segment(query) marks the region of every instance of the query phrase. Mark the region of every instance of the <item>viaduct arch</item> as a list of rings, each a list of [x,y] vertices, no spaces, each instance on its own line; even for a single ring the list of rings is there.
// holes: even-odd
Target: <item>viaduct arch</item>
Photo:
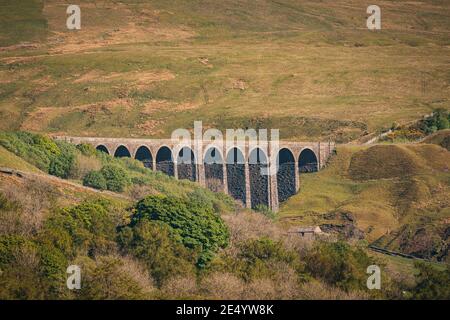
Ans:
[[[226,168],[224,168],[224,164],[223,157],[220,151],[217,147],[213,146],[207,149],[203,158],[203,162],[205,175],[205,181],[206,187],[212,191],[217,192],[225,192],[224,183],[224,172],[226,176]]]
[[[236,145],[229,147],[204,144],[198,154],[193,150],[198,150],[192,140],[180,148],[175,141],[168,139],[134,139],[83,137],[55,137],[61,140],[76,144],[85,143],[91,144],[98,150],[117,157],[129,157],[141,161],[146,168],[162,172],[178,179],[185,179],[197,182],[213,191],[227,193],[248,208],[255,208],[259,206],[266,206],[276,212],[279,207],[279,203],[285,201],[299,190],[301,183],[301,175],[320,170],[325,164],[330,155],[334,152],[335,142],[294,142],[280,141],[277,150],[272,150],[270,146],[264,150],[259,147],[250,148],[247,142],[242,145]],[[265,175],[262,171],[270,165],[272,159],[276,159],[277,173],[273,175]]]

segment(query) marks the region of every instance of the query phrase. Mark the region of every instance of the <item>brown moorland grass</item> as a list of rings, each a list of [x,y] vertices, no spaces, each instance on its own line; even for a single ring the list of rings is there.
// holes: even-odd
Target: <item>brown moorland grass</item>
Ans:
[[[168,137],[174,128],[191,128],[194,120],[203,120],[205,127],[229,128],[234,127],[280,128],[282,139],[331,139],[344,142],[353,140],[368,132],[389,128],[394,121],[400,124],[417,119],[437,107],[448,108],[448,33],[450,12],[443,2],[429,1],[402,3],[383,1],[379,4],[383,8],[383,30],[371,33],[365,26],[367,4],[364,0],[316,1],[246,1],[228,0],[220,2],[209,0],[201,2],[156,0],[141,2],[123,1],[119,3],[80,1],[83,14],[83,29],[73,32],[65,29],[65,10],[67,3],[59,0],[51,1],[26,0],[25,9],[8,2],[10,24],[26,31],[19,34],[6,27],[0,31],[0,37],[9,49],[0,52],[0,103],[1,129],[29,128],[36,131],[80,135]],[[117,99],[127,99],[128,105],[122,108],[80,110],[80,106],[92,106]],[[160,108],[155,104],[149,113],[147,107],[153,101],[168,101]],[[25,40],[32,42],[33,46],[18,45]]]

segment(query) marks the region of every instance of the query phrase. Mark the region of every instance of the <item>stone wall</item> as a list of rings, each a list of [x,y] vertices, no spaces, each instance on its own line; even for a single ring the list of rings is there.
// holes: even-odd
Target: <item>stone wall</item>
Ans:
[[[206,184],[207,188],[212,191],[217,192],[222,192],[224,191],[223,166],[222,164],[214,163],[210,164],[206,164],[204,165]]]
[[[269,195],[268,191],[269,187],[268,175],[261,174],[261,169],[268,166],[260,164],[248,164],[249,170],[250,183],[251,197],[251,208],[255,209],[260,205],[267,206],[265,207],[270,207],[269,199]]]
[[[166,161],[160,161],[156,163],[156,170],[159,171],[160,171],[170,176],[174,176],[174,164],[173,162],[169,160],[164,160]]]
[[[288,199],[288,198],[296,193],[296,186],[295,177],[296,175],[295,170],[296,172],[295,162],[290,163],[284,163],[279,165],[279,169],[277,173],[277,182],[278,202],[282,202]]]
[[[180,163],[182,164],[177,164],[177,167],[178,179],[182,180],[183,179],[189,180],[194,182],[195,180],[196,182],[196,168],[195,164],[190,164]]]
[[[226,164],[227,173],[228,187],[228,193],[235,199],[242,202],[244,204],[246,204],[246,189],[245,168],[245,164]]]

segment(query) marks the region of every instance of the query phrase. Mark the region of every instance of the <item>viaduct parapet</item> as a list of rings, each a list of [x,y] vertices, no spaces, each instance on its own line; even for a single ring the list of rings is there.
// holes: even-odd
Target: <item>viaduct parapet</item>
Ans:
[[[242,202],[245,207],[256,209],[260,206],[265,206],[276,212],[281,202],[298,192],[300,187],[302,174],[318,171],[325,166],[326,162],[335,149],[335,142],[296,142],[280,141],[275,149],[269,142],[267,148],[250,145],[248,141],[231,145],[216,145],[210,141],[198,145],[198,141],[192,140],[185,142],[180,146],[179,142],[169,139],[139,139],[117,138],[83,137],[71,137],[66,136],[55,138],[75,144],[86,143],[115,157],[130,157],[143,162],[144,166],[150,169],[163,172],[178,179],[186,179],[197,182],[215,192],[223,192]],[[262,168],[272,165],[271,159],[277,159],[277,172],[273,175],[262,174]]]

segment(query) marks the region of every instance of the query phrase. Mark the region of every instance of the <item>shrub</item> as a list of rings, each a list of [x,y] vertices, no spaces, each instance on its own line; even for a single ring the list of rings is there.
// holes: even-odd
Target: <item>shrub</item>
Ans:
[[[415,266],[419,271],[416,277],[416,283],[417,283],[412,292],[412,298],[417,299],[439,299],[446,300],[450,299],[450,271],[448,265],[446,269],[441,271],[431,265],[423,262],[416,262]]]
[[[446,118],[443,117],[439,119],[438,122],[437,126],[438,130],[442,130],[447,129],[450,127],[449,124],[449,120]]]
[[[366,268],[375,262],[360,248],[354,248],[344,242],[329,243],[327,242],[318,242],[306,255],[305,259],[306,263],[306,270],[310,272],[313,276],[317,277],[329,284],[335,285],[340,288],[347,291],[361,289],[365,289],[367,277]]]
[[[197,282],[195,276],[185,275],[180,275],[169,279],[166,281],[161,289],[162,299],[187,299],[192,300],[196,298],[198,299],[198,293]]]
[[[51,159],[48,172],[53,175],[66,179],[69,177],[71,171],[72,171],[75,164],[75,159],[76,149],[73,145],[63,142],[57,142],[57,145],[60,151],[59,155],[56,156]]]
[[[158,221],[168,226],[171,233],[174,239],[183,243],[185,247],[201,251],[197,264],[200,267],[205,267],[207,263],[211,260],[215,252],[220,248],[226,247],[228,243],[228,230],[219,215],[216,214],[210,203],[206,202],[199,202],[198,199],[184,199],[162,195],[151,195],[138,202],[135,208],[136,213],[132,216],[131,227],[143,220],[147,220]]]
[[[133,261],[129,259],[117,256],[99,256],[95,261],[87,257],[80,257],[74,262],[80,265],[83,271],[83,284],[80,291],[76,293],[78,298],[83,299],[97,300],[116,299],[142,299],[149,298],[149,295],[153,289],[151,281],[145,271]]]
[[[8,133],[0,133],[0,144],[8,150],[44,171],[48,172],[51,160],[61,153],[56,143],[47,137],[24,132],[10,132]]]
[[[241,279],[234,275],[230,273],[222,272],[213,272],[202,279],[200,285],[200,289],[203,296],[209,299],[219,299],[226,300],[235,299],[240,299],[244,298],[243,295],[246,285]],[[248,295],[244,297],[248,299]]]
[[[42,282],[45,281],[39,272],[38,265],[39,261],[37,257],[35,244],[29,240],[19,236],[6,236],[0,235],[0,268],[1,272],[0,281],[0,299],[43,299],[47,291]]]
[[[86,186],[101,190],[106,190],[107,188],[107,182],[105,178],[101,172],[97,171],[91,171],[84,177],[83,181],[83,185]]]
[[[88,156],[88,157],[97,155],[96,154],[96,150],[97,151],[92,145],[84,143],[80,143],[82,144],[78,144],[76,147],[84,156]]]
[[[130,182],[129,178],[125,170],[119,166],[115,165],[105,165],[100,171],[106,180],[106,185],[108,190],[116,192],[122,192],[125,188]]]
[[[418,129],[428,134],[435,132],[435,131],[449,128],[450,114],[449,110],[443,109],[435,109],[432,115],[423,120],[419,121],[417,125]]]
[[[194,268],[194,264],[196,257],[195,252],[186,248],[170,236],[170,231],[168,226],[147,220],[143,220],[137,224],[132,228],[127,226],[121,229],[117,237],[117,240],[123,252],[130,254],[142,261],[145,262],[152,277],[159,286],[170,278],[179,275],[187,276],[189,274],[193,274]]]
[[[76,206],[58,210],[46,221],[43,240],[46,241],[51,240],[53,244],[62,250],[69,258],[73,258],[77,252],[83,252],[87,255],[91,255],[108,252],[115,246],[114,241],[116,226],[108,211],[108,203],[100,200],[85,202]]]
[[[299,256],[293,251],[285,249],[280,241],[274,241],[268,238],[263,237],[258,239],[253,239],[243,242],[239,246],[238,260],[231,263],[234,272],[240,275],[244,280],[249,281],[259,278],[275,277],[276,271],[275,265],[286,264],[292,267],[297,273],[299,282],[307,278],[304,272],[304,264],[299,260]]]

